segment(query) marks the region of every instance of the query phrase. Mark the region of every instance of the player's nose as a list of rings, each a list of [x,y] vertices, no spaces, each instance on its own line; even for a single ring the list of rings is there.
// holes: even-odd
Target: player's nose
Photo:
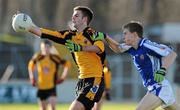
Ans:
[[[73,15],[71,19],[72,19],[73,22],[75,19],[75,17]]]

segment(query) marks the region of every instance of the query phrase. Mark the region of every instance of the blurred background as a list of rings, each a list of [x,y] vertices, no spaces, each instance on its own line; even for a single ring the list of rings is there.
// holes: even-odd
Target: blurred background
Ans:
[[[36,89],[29,84],[27,65],[34,52],[39,50],[40,39],[36,38],[31,34],[19,33],[14,32],[11,25],[11,21],[14,14],[18,11],[25,13],[31,16],[35,24],[41,27],[44,27],[55,30],[63,30],[67,28],[67,25],[71,18],[73,12],[73,8],[78,5],[84,5],[90,7],[94,12],[95,16],[92,22],[91,26],[98,30],[109,34],[118,41],[121,41],[121,29],[122,25],[132,20],[139,21],[143,24],[145,31],[144,36],[154,41],[172,46],[176,51],[179,55],[180,50],[180,7],[180,0],[0,0],[0,103],[36,103]],[[107,56],[112,74],[112,84],[111,93],[112,101],[123,102],[138,102],[145,93],[140,77],[131,61],[130,56],[123,54],[116,54],[112,52],[108,46],[106,46]],[[78,72],[76,66],[73,61],[70,53],[61,45],[54,43],[62,58],[69,59],[74,63],[67,80],[63,84],[58,86],[58,102],[71,102],[74,98],[75,94],[74,89],[76,84]],[[179,88],[180,80],[180,57],[178,56],[176,61],[168,71],[167,77],[170,81],[178,98],[180,98],[180,92]]]

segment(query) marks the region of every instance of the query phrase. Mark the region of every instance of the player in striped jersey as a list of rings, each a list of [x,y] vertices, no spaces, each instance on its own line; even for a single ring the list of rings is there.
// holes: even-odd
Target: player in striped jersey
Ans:
[[[68,73],[68,71],[70,67],[70,62],[62,59],[55,53],[51,51],[52,47],[53,47],[50,41],[46,40],[45,39],[42,43],[41,41],[41,51],[34,54],[33,58],[29,61],[28,69],[29,71],[29,76],[31,84],[37,88],[38,89],[37,92],[38,101],[40,106],[40,110],[46,110],[49,103],[51,110],[55,110],[56,108],[56,85],[61,83],[65,80]],[[63,67],[63,72],[61,76],[62,77],[59,77],[58,70],[58,68],[62,65]]]
[[[166,71],[171,65],[174,61],[177,55],[171,48],[163,44],[159,44],[150,40],[143,38],[143,29],[142,25],[138,22],[133,21],[123,26],[123,37],[124,43],[120,44],[118,43],[108,36],[105,38],[111,48],[116,52],[122,53],[124,52],[130,54],[132,57],[133,62],[140,74],[143,84],[147,89],[147,92],[138,105],[136,109],[137,110],[153,110],[160,106],[161,106],[166,110],[180,110],[179,106],[175,101],[174,94],[170,84],[166,78],[167,71]]]
[[[99,101],[100,100],[104,90],[103,68],[103,63],[105,56],[105,49],[103,41],[98,37],[106,36],[104,33],[96,31],[93,29],[89,27],[89,25],[93,17],[93,13],[92,10],[87,7],[83,6],[78,6],[74,8],[74,13],[73,11],[72,20],[73,24],[70,30],[55,31],[43,28],[40,28],[34,25],[28,30],[30,32],[42,38],[46,38],[58,43],[66,46],[71,52],[75,62],[77,64],[79,71],[79,76],[78,78],[79,80],[76,88],[77,98],[74,100],[69,108],[69,110],[91,110],[91,109],[94,105],[94,103]]]

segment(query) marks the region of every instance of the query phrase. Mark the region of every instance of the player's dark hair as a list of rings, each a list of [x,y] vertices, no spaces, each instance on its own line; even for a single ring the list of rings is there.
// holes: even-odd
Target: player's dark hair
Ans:
[[[126,24],[122,27],[124,29],[122,30],[127,29],[129,30],[129,32],[133,33],[131,32],[136,32],[141,39],[143,36],[143,25],[142,27],[141,23],[134,21],[132,21]]]
[[[44,43],[46,45],[52,46],[52,42],[46,39],[47,40],[43,40],[42,43]]]
[[[83,17],[87,17],[88,20],[87,21],[88,26],[89,24],[92,20],[94,16],[93,11],[89,8],[85,6],[77,6],[74,8],[74,12],[76,10],[80,10],[82,12],[83,16]]]

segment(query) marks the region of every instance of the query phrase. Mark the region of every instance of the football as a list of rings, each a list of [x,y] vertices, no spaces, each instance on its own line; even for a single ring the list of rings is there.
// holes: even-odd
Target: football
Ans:
[[[33,27],[33,23],[32,20],[29,15],[23,13],[19,13],[19,14],[14,15],[12,19],[12,25],[13,29],[17,32],[25,32],[29,30],[32,25]]]

